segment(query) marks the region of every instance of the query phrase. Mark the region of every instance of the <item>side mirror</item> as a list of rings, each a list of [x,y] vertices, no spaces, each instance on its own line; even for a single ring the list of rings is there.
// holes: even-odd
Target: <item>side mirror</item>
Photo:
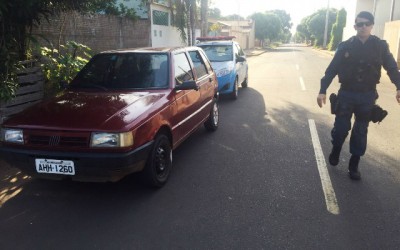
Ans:
[[[181,84],[177,85],[176,85],[174,89],[177,90],[189,90],[193,89],[194,90],[198,90],[199,88],[196,83],[196,81],[192,80],[190,81],[186,81]]]
[[[236,60],[236,62],[245,62],[246,60],[246,58],[242,56],[238,56]]]

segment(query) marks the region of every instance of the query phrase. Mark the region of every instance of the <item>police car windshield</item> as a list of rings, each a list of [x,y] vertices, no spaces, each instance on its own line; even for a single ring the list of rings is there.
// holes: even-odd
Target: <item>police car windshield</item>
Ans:
[[[211,62],[217,62],[232,61],[233,59],[233,54],[232,45],[199,45],[205,52],[207,56]]]

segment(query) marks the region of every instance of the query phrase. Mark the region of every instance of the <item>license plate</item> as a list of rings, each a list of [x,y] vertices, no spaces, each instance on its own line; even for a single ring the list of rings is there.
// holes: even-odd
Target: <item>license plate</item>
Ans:
[[[72,161],[65,160],[45,159],[35,159],[36,169],[38,173],[58,174],[67,175],[75,175],[74,162]]]

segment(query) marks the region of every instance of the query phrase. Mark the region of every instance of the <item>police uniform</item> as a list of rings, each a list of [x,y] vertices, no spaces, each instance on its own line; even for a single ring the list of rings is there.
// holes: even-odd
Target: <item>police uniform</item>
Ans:
[[[397,64],[389,50],[387,42],[371,34],[364,44],[355,36],[339,44],[338,48],[330,64],[326,70],[325,75],[321,80],[320,94],[326,94],[327,89],[335,76],[337,75],[341,84],[337,98],[338,102],[334,126],[331,132],[333,146],[341,148],[351,128],[351,120],[353,113],[355,116],[355,120],[350,139],[350,153],[355,156],[361,157],[366,151],[368,127],[371,111],[378,97],[376,89],[376,84],[378,84],[381,76],[381,70],[382,66],[387,72],[391,80],[400,91],[400,74],[398,70]]]

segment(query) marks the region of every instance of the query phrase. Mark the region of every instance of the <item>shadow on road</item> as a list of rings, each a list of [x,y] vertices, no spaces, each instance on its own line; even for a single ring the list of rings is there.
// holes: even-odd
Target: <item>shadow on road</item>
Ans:
[[[392,187],[398,187],[399,169],[389,168],[383,171],[369,167],[364,168],[366,179],[358,183],[352,182],[347,178],[346,161],[336,168],[328,166],[333,184],[338,194],[341,216],[333,217],[326,214],[307,119],[316,119],[325,159],[330,149],[329,134],[331,124],[320,123],[318,119],[319,114],[315,114],[295,103],[285,103],[278,109],[273,109],[259,92],[250,87],[240,89],[238,101],[225,97],[220,98],[220,128],[214,133],[207,133],[203,127],[198,130],[174,152],[174,167],[169,183],[161,190],[148,189],[141,184],[139,175],[132,175],[117,183],[84,183],[65,181],[48,181],[29,178],[15,169],[2,167],[3,171],[0,184],[0,245],[2,249],[24,249],[35,247],[42,249],[106,249],[149,248],[248,249],[271,248],[297,246],[301,248],[315,248],[328,245],[333,241],[339,249],[351,246],[353,238],[358,238],[373,244],[375,238],[398,237],[391,221],[383,222],[381,233],[370,231],[358,234],[360,226],[367,228],[376,226],[367,213],[354,217],[354,209],[361,207],[366,210],[378,212],[388,207],[396,208],[400,193]],[[367,166],[398,166],[396,160],[387,156],[376,159],[366,156],[363,160]],[[304,237],[304,220],[316,221],[320,225],[330,225],[334,228],[347,228],[345,236],[338,230],[321,230],[321,226],[307,225],[307,237]],[[320,202],[310,204],[310,194],[320,197]],[[348,158],[348,147],[346,143],[342,157]],[[380,183],[374,173],[386,180]],[[278,52],[288,52],[292,49],[279,49]],[[387,248],[396,242],[389,241]],[[370,147],[371,156],[375,148]],[[389,186],[392,193],[386,192]]]

